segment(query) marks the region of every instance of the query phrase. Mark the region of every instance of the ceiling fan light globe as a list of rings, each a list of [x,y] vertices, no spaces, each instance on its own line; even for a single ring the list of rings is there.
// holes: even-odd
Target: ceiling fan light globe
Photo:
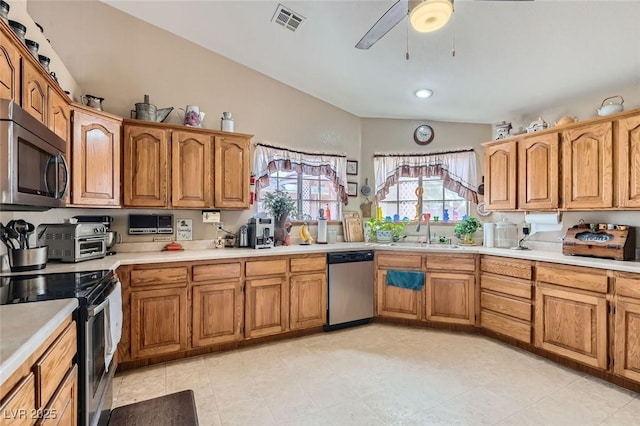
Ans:
[[[412,27],[419,32],[430,32],[438,30],[447,24],[453,11],[451,0],[426,0],[414,7],[409,16]]]

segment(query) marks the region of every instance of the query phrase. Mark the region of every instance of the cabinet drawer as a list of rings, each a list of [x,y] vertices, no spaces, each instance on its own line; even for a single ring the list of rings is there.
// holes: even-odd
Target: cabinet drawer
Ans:
[[[481,260],[481,271],[493,273],[499,275],[503,275],[528,280],[532,280],[532,263],[528,261],[500,257],[488,256],[483,256]]]
[[[527,343],[531,343],[531,325],[527,323],[485,310],[481,310],[481,326],[487,329],[513,338]]]
[[[72,322],[38,361],[34,366],[34,370],[36,377],[36,386],[38,389],[39,400],[36,401],[38,407],[42,407],[47,404],[72,365],[73,358],[76,353],[77,341],[76,323]]]
[[[2,425],[33,425],[33,412],[36,408],[35,397],[35,378],[33,373],[30,373],[17,384],[2,401],[0,408],[0,415],[3,421]],[[25,412],[24,416],[17,414],[17,413]],[[16,413],[16,416],[11,416],[11,413]]]
[[[531,315],[532,315],[531,303],[524,302],[510,298],[490,293],[482,292],[481,295],[481,308],[489,310],[530,322],[532,319]]]
[[[376,254],[376,258],[377,266],[381,268],[402,269],[406,268],[413,269],[421,269],[422,263],[422,256],[418,254],[405,254],[405,255],[381,253],[382,254]]]
[[[188,277],[187,269],[184,265],[180,267],[159,268],[151,269],[135,269],[131,271],[130,282],[132,287],[150,286],[159,285],[171,284],[175,285],[186,286]]]
[[[483,273],[480,278],[481,280],[481,288],[490,290],[518,297],[520,297],[531,300],[532,296],[532,284],[529,282],[506,278],[498,276]]]
[[[577,267],[553,265],[541,263],[537,267],[537,282],[544,282],[569,287],[602,293],[607,293],[608,287],[608,279],[606,271],[592,268]]]
[[[629,275],[622,277],[616,277],[616,295],[631,297],[640,299],[640,274],[637,274],[637,276]]]
[[[248,277],[254,276],[271,275],[276,275],[285,274],[287,270],[287,259],[278,259],[276,260],[269,260],[251,261],[247,261],[245,267],[245,275]]]
[[[290,261],[290,272],[294,273],[298,272],[321,271],[326,270],[326,256],[314,256],[316,257],[296,258],[292,258]]]
[[[75,424],[75,420],[77,416],[77,375],[78,368],[75,364],[72,369],[67,374],[57,390],[51,401],[43,412],[43,419],[37,422],[37,426],[44,425],[70,425]]]
[[[426,258],[426,268],[429,269],[445,270],[471,272],[475,272],[475,256],[466,255],[432,254],[428,254]]]
[[[204,265],[194,265],[192,274],[194,282],[217,280],[225,279],[240,278],[241,274],[241,262],[235,262],[231,263],[224,263]]]

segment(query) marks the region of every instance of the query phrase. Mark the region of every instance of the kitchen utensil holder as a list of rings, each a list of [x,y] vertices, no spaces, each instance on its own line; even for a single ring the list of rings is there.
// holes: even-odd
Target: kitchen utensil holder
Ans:
[[[12,249],[8,251],[10,268],[12,272],[19,272],[43,269],[45,269],[48,258],[48,245],[35,248],[27,249]]]

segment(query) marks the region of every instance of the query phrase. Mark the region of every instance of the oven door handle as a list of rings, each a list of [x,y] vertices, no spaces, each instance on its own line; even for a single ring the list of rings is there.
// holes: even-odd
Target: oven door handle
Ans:
[[[105,309],[109,302],[109,299],[105,299],[104,301],[97,305],[91,306],[87,308],[88,316],[89,317],[94,317]]]

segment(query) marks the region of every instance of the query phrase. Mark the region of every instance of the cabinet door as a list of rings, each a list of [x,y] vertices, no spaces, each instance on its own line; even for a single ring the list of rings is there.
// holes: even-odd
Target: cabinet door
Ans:
[[[172,134],[172,166],[171,170],[172,182],[172,199],[171,203],[173,207],[202,208],[211,206],[213,197],[212,190],[212,177],[213,169],[212,158],[213,154],[211,136],[203,134],[175,130]]]
[[[418,320],[422,318],[424,291],[407,289],[394,286],[387,285],[386,280],[387,270],[378,270],[377,275],[377,315],[390,317],[410,319]]]
[[[243,295],[240,281],[211,284],[193,286],[192,346],[197,347],[242,340]]]
[[[14,100],[19,104],[21,103],[20,92],[20,63],[21,57],[18,50],[13,44],[10,38],[5,35],[4,30],[0,30],[0,98]]]
[[[274,277],[246,280],[245,295],[246,300],[245,309],[245,338],[251,338],[280,333],[286,330],[288,321],[288,304],[286,280],[284,276],[278,276]]]
[[[427,272],[426,313],[426,319],[430,321],[464,324],[474,324],[475,320],[475,277],[471,274],[461,274],[451,273]]]
[[[516,210],[517,170],[516,166],[517,148],[516,140],[503,143],[489,146],[484,149],[485,165],[485,177],[486,187],[485,199],[487,204],[487,208],[493,210]]]
[[[249,149],[249,141],[245,139],[215,136],[214,197],[214,206],[217,208],[232,208],[236,209],[245,208],[249,208],[249,180],[250,176]]]
[[[169,157],[169,135],[167,130],[143,126],[124,125],[124,205],[128,207],[168,207],[169,203],[168,195]]]
[[[44,412],[45,417],[37,423],[38,426],[42,425],[71,426],[77,425],[78,415],[78,382],[78,368],[76,364],[68,373],[58,388]]]
[[[187,349],[187,288],[173,288],[171,289],[136,291],[131,291],[131,347],[132,359],[161,355]]]
[[[48,127],[57,135],[69,144],[71,140],[71,126],[70,109],[68,101],[56,92],[53,88],[49,87],[48,90],[49,105],[48,114]],[[67,154],[70,154],[69,145],[67,147]]]
[[[536,291],[535,314],[535,325],[534,329],[536,346],[554,353],[603,370],[607,368],[607,303],[604,295],[600,297],[591,295],[543,287],[538,287]]]
[[[326,324],[327,284],[326,274],[322,273],[315,274],[295,275],[290,277],[290,329],[299,329],[320,326]]]
[[[121,127],[120,122],[95,115],[76,109],[73,113],[72,183],[72,203],[76,205],[103,206],[120,206],[120,170],[121,148]]]
[[[618,121],[618,155],[617,164],[619,180],[618,186],[619,190],[618,205],[620,207],[640,208],[640,114]]]
[[[640,383],[640,298],[632,301],[638,303],[631,303],[631,301],[622,301],[618,299],[616,303],[614,343],[614,373]]]
[[[518,146],[518,207],[522,209],[555,209],[559,207],[559,186],[558,173],[560,164],[558,155],[559,147],[559,133],[552,133],[529,138],[519,141]]]
[[[563,175],[564,187],[563,200],[566,208],[573,209],[609,208],[613,206],[612,122],[605,122],[568,130],[563,133],[562,147],[563,151]]]
[[[41,122],[46,124],[48,87],[47,81],[42,74],[41,70],[28,60],[22,60],[22,108]]]
[[[2,426],[19,426],[34,425],[33,417],[30,414],[37,408],[35,400],[35,380],[33,372],[29,374],[21,380],[7,395],[3,395],[3,398],[0,404],[0,411],[3,421]],[[23,412],[25,415],[18,415]],[[11,416],[12,413],[16,413],[15,415]]]

